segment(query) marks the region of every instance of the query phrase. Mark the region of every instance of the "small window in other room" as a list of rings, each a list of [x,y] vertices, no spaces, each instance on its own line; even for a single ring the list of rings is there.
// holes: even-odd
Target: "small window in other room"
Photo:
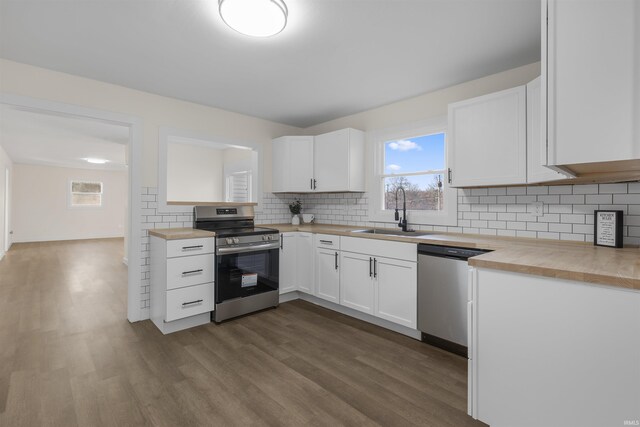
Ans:
[[[251,171],[241,171],[230,174],[226,178],[226,186],[227,202],[248,202],[252,200],[252,176]]]
[[[442,211],[445,207],[444,182],[446,174],[445,153],[445,133],[435,133],[427,135],[388,141],[384,142],[384,169],[380,175],[383,194],[383,210],[394,210],[396,205],[396,191],[400,186],[406,191],[406,197],[407,209],[415,211]],[[402,199],[401,192],[397,195],[401,204]]]
[[[70,186],[70,207],[102,207],[102,200],[103,186],[102,182],[75,181],[71,181]]]

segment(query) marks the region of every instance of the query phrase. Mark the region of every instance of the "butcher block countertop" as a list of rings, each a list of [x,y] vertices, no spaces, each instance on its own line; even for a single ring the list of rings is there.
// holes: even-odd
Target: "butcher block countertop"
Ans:
[[[501,237],[467,234],[432,232],[422,236],[404,236],[358,233],[352,232],[372,227],[363,227],[316,224],[302,224],[297,226],[289,224],[263,224],[284,232],[296,231],[328,234],[414,243],[421,243],[456,247],[489,249],[494,251],[469,259],[469,265],[479,267],[585,282],[608,285],[630,289],[640,290],[640,248],[627,248],[619,249],[594,246],[590,243],[557,241],[553,240],[524,238]]]
[[[185,239],[202,238],[215,237],[215,233],[210,231],[196,229],[190,228],[173,228],[169,229],[149,229],[149,235],[150,235],[162,238],[166,240],[174,240]]]

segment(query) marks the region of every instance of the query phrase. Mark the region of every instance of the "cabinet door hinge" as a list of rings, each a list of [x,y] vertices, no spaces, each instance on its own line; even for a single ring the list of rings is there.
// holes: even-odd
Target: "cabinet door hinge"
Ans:
[[[448,169],[448,183],[451,184],[452,182],[452,171],[449,167]]]

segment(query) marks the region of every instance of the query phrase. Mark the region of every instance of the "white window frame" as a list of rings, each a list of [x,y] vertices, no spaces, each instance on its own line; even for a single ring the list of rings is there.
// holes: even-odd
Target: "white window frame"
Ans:
[[[396,140],[405,139],[441,133],[445,133],[445,164],[443,178],[443,185],[444,209],[440,211],[408,210],[407,219],[410,224],[441,226],[457,226],[458,221],[457,190],[449,186],[447,173],[449,162],[447,157],[448,151],[446,147],[447,141],[447,116],[442,116],[419,122],[370,132],[368,136],[368,143],[370,150],[370,162],[369,185],[370,192],[369,221],[395,224],[394,211],[383,209],[384,186],[383,178],[389,176],[384,169],[385,143]],[[411,173],[398,173],[397,176],[413,175]],[[401,207],[402,200],[400,198],[398,207]]]
[[[71,179],[69,180],[67,197],[68,201],[68,208],[73,209],[99,209],[104,207],[104,183],[101,181],[96,181],[81,179]],[[75,193],[72,191],[73,183],[77,183],[75,182],[81,183],[100,184],[101,191],[100,194],[100,205],[74,205],[72,201],[72,195]],[[99,194],[97,193],[81,193],[84,194]]]

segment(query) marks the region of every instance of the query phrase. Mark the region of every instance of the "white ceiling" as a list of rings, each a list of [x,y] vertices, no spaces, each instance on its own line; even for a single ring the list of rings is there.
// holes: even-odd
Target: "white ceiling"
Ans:
[[[286,0],[289,11],[289,23],[283,32],[271,38],[257,39],[241,35],[226,27],[217,13],[217,0],[0,0],[0,56],[8,59],[238,112],[300,127],[305,127],[537,61],[540,57],[540,0]]]
[[[89,169],[126,170],[126,153],[129,136],[129,128],[93,120],[71,117],[46,114],[18,109],[7,106],[0,106],[0,144],[15,163],[39,164],[43,165]],[[102,165],[86,163],[85,158],[99,158],[109,160],[107,164]]]

